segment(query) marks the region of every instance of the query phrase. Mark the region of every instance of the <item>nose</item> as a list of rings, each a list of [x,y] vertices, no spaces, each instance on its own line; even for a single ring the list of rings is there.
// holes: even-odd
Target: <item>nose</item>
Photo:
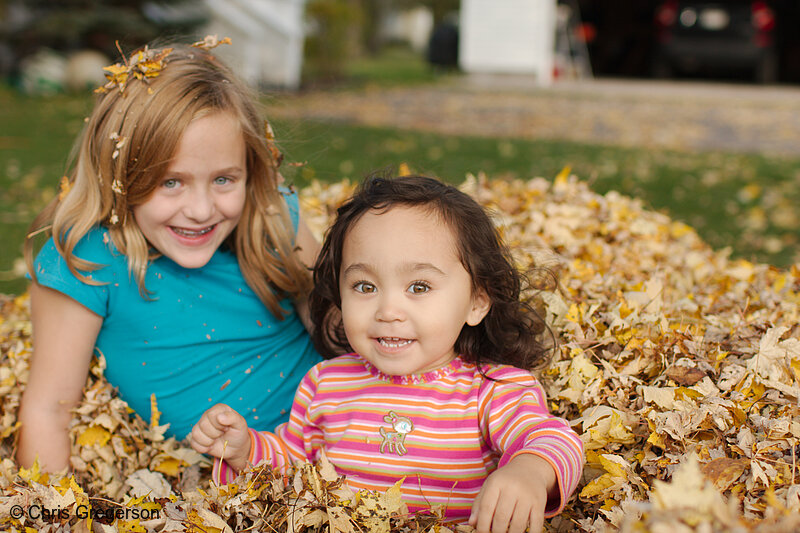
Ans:
[[[191,220],[199,222],[203,222],[207,221],[213,216],[215,208],[215,201],[212,192],[203,187],[192,187],[190,193],[186,195],[183,210],[184,215]]]
[[[375,315],[375,320],[382,322],[386,322],[401,321],[405,319],[405,314],[402,303],[402,296],[393,293],[389,291],[384,291],[379,294],[378,305]]]

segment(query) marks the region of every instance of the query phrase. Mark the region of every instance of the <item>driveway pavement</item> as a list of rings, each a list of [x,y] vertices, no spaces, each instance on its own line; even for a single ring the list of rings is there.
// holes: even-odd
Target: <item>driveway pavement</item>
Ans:
[[[338,120],[367,125],[427,130],[450,134],[556,139],[634,147],[648,146],[681,150],[719,150],[800,157],[800,86],[765,86],[684,81],[625,80],[604,79],[582,82],[557,82],[546,88],[538,87],[525,77],[472,75],[448,78],[434,85],[387,88],[368,88],[358,91],[311,92],[279,96],[267,111],[274,116]]]

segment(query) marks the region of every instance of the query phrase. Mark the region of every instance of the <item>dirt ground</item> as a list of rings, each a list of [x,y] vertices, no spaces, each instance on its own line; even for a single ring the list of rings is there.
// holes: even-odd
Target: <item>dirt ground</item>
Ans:
[[[709,82],[599,79],[580,82],[557,81],[550,87],[538,87],[529,78],[516,76],[469,75],[447,78],[435,85],[386,88],[369,87],[361,91],[310,92],[279,96],[267,111],[274,116],[339,120],[367,125],[427,130],[449,134],[557,139],[633,147],[656,147],[680,150],[717,150],[800,157],[800,86],[766,86]]]

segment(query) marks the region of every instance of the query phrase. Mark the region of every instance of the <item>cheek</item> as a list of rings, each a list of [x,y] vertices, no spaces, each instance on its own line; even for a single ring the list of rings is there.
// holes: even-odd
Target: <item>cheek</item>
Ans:
[[[240,193],[231,195],[218,204],[220,209],[225,215],[227,218],[236,219],[240,218],[244,210],[246,202],[246,195],[243,189]]]
[[[159,214],[162,210],[159,209],[155,202],[152,199],[148,201],[132,208],[132,214],[138,226],[144,230],[158,223],[160,218]]]
[[[350,331],[354,331],[358,329],[363,329],[366,320],[370,310],[363,303],[355,302],[354,299],[346,296],[342,296],[341,303],[341,307],[342,319],[346,330]]]

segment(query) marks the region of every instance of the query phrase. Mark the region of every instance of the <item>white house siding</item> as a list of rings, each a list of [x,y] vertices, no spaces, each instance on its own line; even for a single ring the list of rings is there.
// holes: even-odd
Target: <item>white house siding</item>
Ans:
[[[555,32],[555,16],[556,0],[462,0],[460,16],[459,59],[460,67],[466,72],[485,73],[533,74],[541,84],[549,84],[553,77],[553,55]]]

